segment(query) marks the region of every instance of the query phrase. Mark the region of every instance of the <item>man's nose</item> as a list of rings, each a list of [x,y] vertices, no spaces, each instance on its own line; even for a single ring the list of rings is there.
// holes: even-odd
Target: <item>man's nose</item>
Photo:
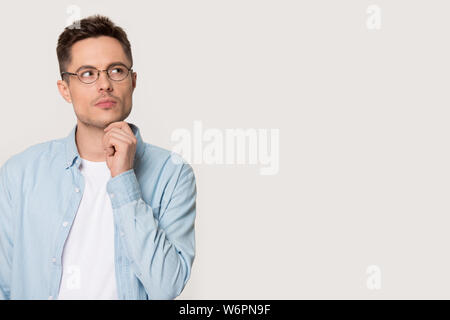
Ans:
[[[98,76],[97,82],[97,86],[99,91],[112,91],[112,83],[110,79],[108,78],[107,71],[100,71],[99,78]]]

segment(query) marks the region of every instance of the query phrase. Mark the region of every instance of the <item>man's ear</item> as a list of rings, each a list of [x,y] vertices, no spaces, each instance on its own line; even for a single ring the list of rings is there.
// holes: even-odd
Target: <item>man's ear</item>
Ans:
[[[132,74],[132,84],[133,92],[136,87],[137,74],[138,73],[134,72]]]
[[[60,93],[63,98],[69,103],[73,102],[72,101],[69,88],[67,82],[63,80],[58,80],[57,82],[57,86]]]

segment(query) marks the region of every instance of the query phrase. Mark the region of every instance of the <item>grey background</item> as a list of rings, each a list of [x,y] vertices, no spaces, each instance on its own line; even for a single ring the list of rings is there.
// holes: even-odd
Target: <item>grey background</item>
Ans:
[[[10,1],[1,4],[0,17],[2,75],[0,79],[2,122],[0,129],[0,163],[33,144],[66,136],[76,121],[72,106],[64,101],[57,91],[58,70],[55,42],[70,15],[65,11],[70,4],[79,5],[82,17],[97,13],[106,15],[127,31],[132,47],[138,79],[132,114],[127,120],[139,125],[144,141],[172,149],[171,133],[178,128],[192,129],[193,120],[201,120],[206,128],[280,128],[280,170],[276,176],[262,176],[255,165],[194,165],[198,190],[196,229],[197,254],[189,282],[179,299],[434,298],[449,298],[449,232],[450,153],[448,148],[449,126],[449,2],[442,0],[324,1],[249,0],[207,1]],[[368,30],[366,8],[374,3],[382,9],[381,30]],[[381,271],[381,289],[371,291],[366,284],[369,265],[377,265]]]

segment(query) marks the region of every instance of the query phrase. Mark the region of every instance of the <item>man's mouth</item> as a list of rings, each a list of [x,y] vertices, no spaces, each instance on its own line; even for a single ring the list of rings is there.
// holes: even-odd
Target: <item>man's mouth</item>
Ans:
[[[111,99],[103,99],[101,100],[94,105],[97,107],[104,108],[108,108],[112,107],[116,105],[116,101]]]

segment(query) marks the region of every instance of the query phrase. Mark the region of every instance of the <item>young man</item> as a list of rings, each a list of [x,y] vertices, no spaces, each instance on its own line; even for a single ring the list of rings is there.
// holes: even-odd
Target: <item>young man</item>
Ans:
[[[73,106],[78,121],[67,137],[34,145],[8,159],[0,170],[0,299],[173,299],[181,293],[190,277],[195,251],[196,184],[192,166],[173,156],[169,151],[144,142],[136,125],[124,121],[131,112],[133,92],[136,86],[136,74],[132,69],[133,63],[130,44],[124,30],[105,17],[97,15],[83,19],[64,30],[58,39],[57,52],[62,79],[57,82],[58,89],[64,99]]]

